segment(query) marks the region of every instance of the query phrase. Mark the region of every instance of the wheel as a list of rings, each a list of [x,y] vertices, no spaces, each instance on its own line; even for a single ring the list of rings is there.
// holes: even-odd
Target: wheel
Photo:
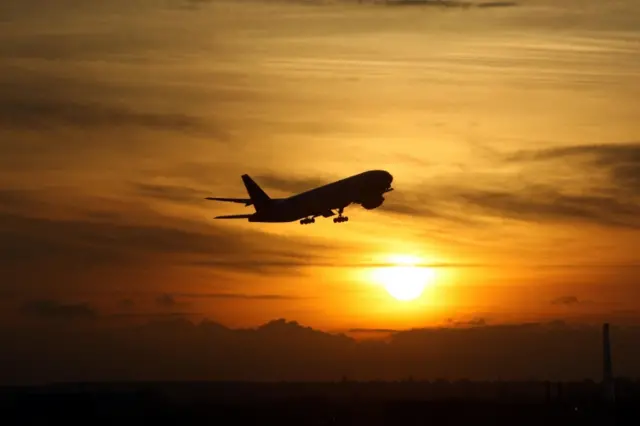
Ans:
[[[344,221],[349,221],[349,218],[348,217],[344,217]]]

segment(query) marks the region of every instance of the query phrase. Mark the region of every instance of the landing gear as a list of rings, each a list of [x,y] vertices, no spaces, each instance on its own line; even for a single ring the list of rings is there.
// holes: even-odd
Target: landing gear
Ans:
[[[314,223],[315,223],[315,218],[313,217],[309,217],[311,218],[307,218],[300,220],[300,224],[303,225]]]
[[[344,207],[338,209],[339,216],[333,219],[333,222],[336,223],[340,223],[348,221],[350,219],[346,216],[343,216],[344,208]]]

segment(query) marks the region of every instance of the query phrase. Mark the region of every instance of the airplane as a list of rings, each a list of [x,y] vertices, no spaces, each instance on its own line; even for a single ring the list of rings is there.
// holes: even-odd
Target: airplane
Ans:
[[[278,223],[299,221],[303,225],[314,223],[316,217],[331,217],[335,215],[334,209],[338,211],[338,216],[333,218],[333,223],[340,223],[348,221],[348,217],[343,215],[345,208],[351,204],[359,204],[364,208],[368,210],[374,209],[382,205],[385,199],[382,195],[393,190],[391,186],[393,179],[392,175],[384,170],[370,170],[285,198],[270,198],[258,184],[246,173],[241,177],[250,198],[233,198],[207,197],[206,200],[239,203],[249,206],[254,205],[255,212],[251,214],[242,214],[218,216],[214,219],[246,219],[250,222],[261,222]]]

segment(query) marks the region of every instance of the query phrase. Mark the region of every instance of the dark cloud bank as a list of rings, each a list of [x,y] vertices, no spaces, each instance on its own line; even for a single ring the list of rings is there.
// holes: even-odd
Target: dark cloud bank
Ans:
[[[37,317],[48,319],[92,319],[97,317],[96,311],[87,304],[65,304],[50,300],[33,300],[25,303],[22,307],[23,313]]]
[[[180,318],[163,319],[136,326],[118,328],[99,327],[82,313],[63,326],[49,324],[44,329],[2,330],[3,349],[0,353],[0,363],[11,368],[0,369],[0,383],[36,383],[56,381],[143,380],[210,380],[289,381],[306,380],[335,381],[344,376],[360,380],[393,380],[411,377],[418,379],[553,379],[566,380],[599,379],[601,370],[601,327],[571,326],[561,322],[509,325],[487,325],[477,321],[475,326],[422,329],[395,332],[389,341],[357,341],[345,335],[324,333],[283,319],[272,321],[254,329],[231,329],[215,322],[205,321],[196,324]],[[614,361],[617,376],[640,376],[640,363],[636,355],[640,349],[640,327],[612,327]],[[51,307],[39,306],[37,310],[51,314]],[[78,308],[67,308],[67,314]]]
[[[72,218],[61,218],[47,217],[52,205],[46,198],[44,193],[34,193],[10,189],[6,190],[0,189],[0,269],[9,270],[36,265],[71,265],[80,263],[84,266],[128,266],[160,262],[160,257],[167,256],[173,265],[212,267],[244,272],[267,273],[293,273],[296,268],[318,259],[316,253],[330,251],[336,247],[321,242],[273,235],[256,230],[244,231],[226,227],[216,223],[203,223],[145,212],[142,218],[111,216],[112,210],[96,211],[84,209]],[[100,201],[85,196],[86,205],[100,205]]]

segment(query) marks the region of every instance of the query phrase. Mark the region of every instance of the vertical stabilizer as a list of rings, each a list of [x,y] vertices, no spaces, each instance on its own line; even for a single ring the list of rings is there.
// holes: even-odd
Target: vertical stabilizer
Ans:
[[[605,323],[603,326],[603,386],[604,397],[607,402],[615,402],[615,394],[612,364],[610,341],[610,331],[609,324]]]
[[[242,179],[248,194],[251,199],[256,211],[267,205],[271,199],[260,187],[248,174],[242,175]]]

